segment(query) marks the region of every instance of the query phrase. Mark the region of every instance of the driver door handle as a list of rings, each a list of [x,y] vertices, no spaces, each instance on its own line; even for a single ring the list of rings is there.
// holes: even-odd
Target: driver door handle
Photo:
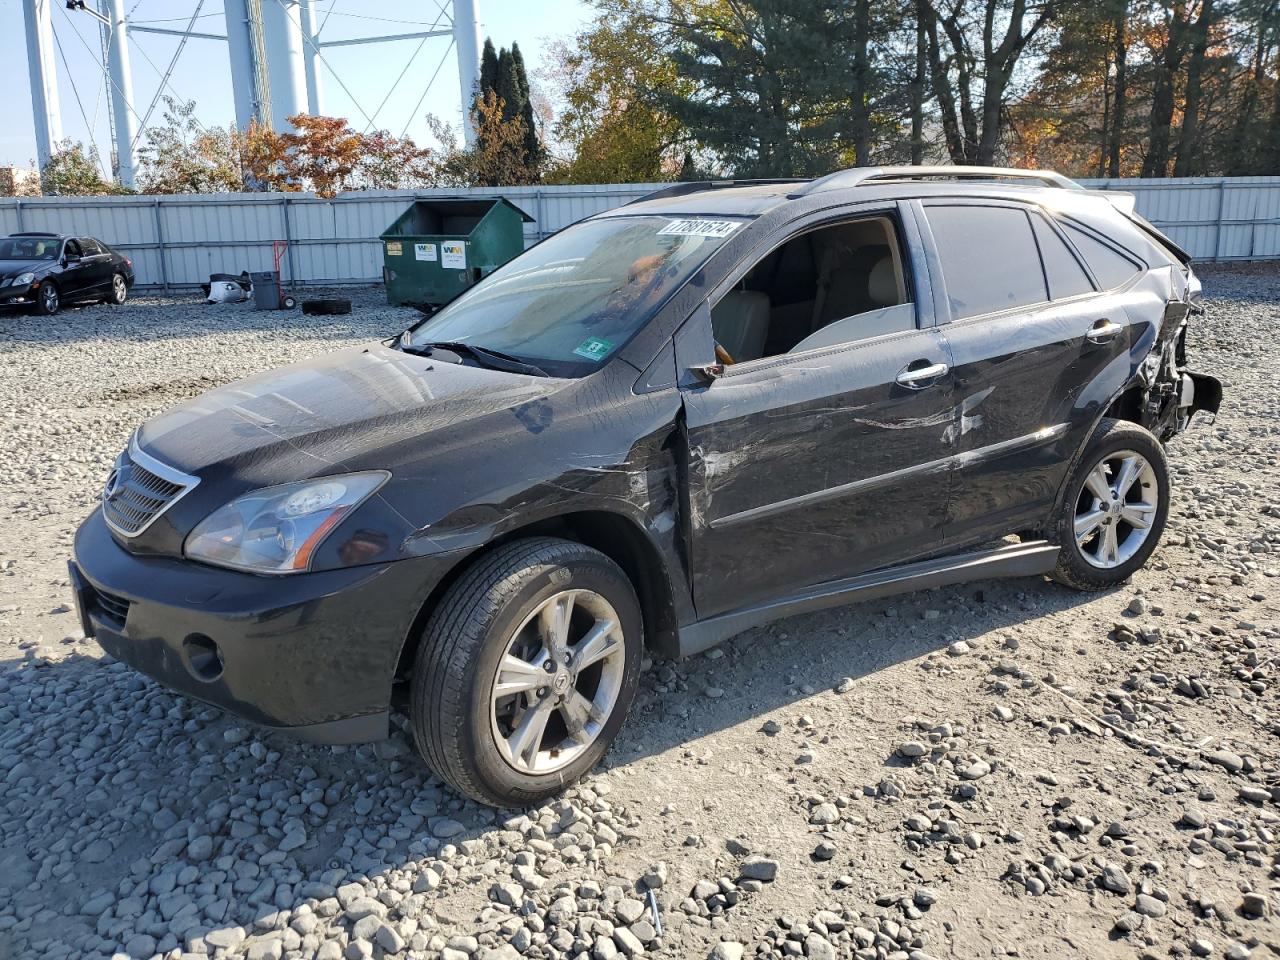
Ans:
[[[928,383],[946,375],[949,371],[949,366],[944,362],[938,362],[927,366],[915,368],[908,367],[900,372],[896,378],[896,382],[900,385],[915,389],[919,389],[928,385]]]

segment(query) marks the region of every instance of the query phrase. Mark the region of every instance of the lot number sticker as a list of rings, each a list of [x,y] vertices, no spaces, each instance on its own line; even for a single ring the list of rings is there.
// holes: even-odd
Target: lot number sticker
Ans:
[[[464,241],[446,241],[441,243],[441,265],[447,269],[466,269],[466,249]]]
[[[613,348],[613,344],[605,339],[591,336],[574,350],[574,354],[595,362],[599,362],[609,354]]]
[[[436,244],[432,243],[414,243],[415,259],[419,261],[428,261],[433,262],[437,260],[437,255]]]
[[[740,226],[739,222],[735,221],[700,219],[680,219],[670,222],[664,229],[658,231],[658,235],[692,236],[700,236],[718,238],[726,238]]]
[[[402,247],[402,243],[399,241],[386,241],[386,254],[389,256],[401,256],[403,252]]]

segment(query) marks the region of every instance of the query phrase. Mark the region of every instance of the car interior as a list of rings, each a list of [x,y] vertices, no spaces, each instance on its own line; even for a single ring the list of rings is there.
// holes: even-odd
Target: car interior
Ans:
[[[756,263],[711,310],[712,325],[720,362],[737,363],[859,340],[873,336],[915,329],[915,316],[896,227],[890,217],[882,216],[844,222],[806,232],[785,242]]]

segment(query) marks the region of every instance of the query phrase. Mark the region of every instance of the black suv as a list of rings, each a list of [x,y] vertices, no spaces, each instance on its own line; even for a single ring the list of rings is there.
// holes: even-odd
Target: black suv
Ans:
[[[54,315],[63,305],[74,302],[95,301],[119,305],[124,303],[135,279],[132,261],[95,238],[66,236],[53,233],[26,232],[0,239],[0,306],[32,307],[42,315]]]
[[[385,737],[394,686],[406,684],[413,733],[427,764],[463,793],[493,804],[521,804],[549,796],[596,764],[614,738],[634,697],[644,649],[663,657],[687,656],[767,620],[866,598],[988,577],[1045,575],[1085,591],[1119,585],[1152,554],[1166,520],[1170,492],[1163,443],[1221,401],[1218,381],[1186,370],[1186,328],[1201,295],[1186,254],[1132,212],[1132,198],[1089,192],[1054,174],[963,168],[854,169],[809,182],[685,183],[576,224],[535,246],[393,341],[350,349],[252,377],[192,400],[140,426],[109,476],[101,506],[79,527],[71,571],[86,629],[112,654],[169,686],[258,722],[330,743]]]

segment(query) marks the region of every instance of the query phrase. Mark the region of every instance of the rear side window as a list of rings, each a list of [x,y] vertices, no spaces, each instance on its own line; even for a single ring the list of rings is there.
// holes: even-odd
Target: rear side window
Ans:
[[[1003,207],[928,205],[925,210],[941,263],[952,315],[958,319],[1044,302],[1049,299],[1044,275],[1028,215],[1020,209]]]
[[[1133,261],[1085,231],[1065,221],[1063,225],[1072,242],[1088,264],[1102,289],[1111,289],[1121,286],[1141,271],[1141,267]]]
[[[96,240],[92,238],[80,238],[80,244],[85,256],[93,256],[101,254],[104,252]]]
[[[1094,288],[1087,274],[1074,253],[1041,215],[1033,213],[1031,220],[1044,266],[1051,298],[1057,300],[1093,292]]]

